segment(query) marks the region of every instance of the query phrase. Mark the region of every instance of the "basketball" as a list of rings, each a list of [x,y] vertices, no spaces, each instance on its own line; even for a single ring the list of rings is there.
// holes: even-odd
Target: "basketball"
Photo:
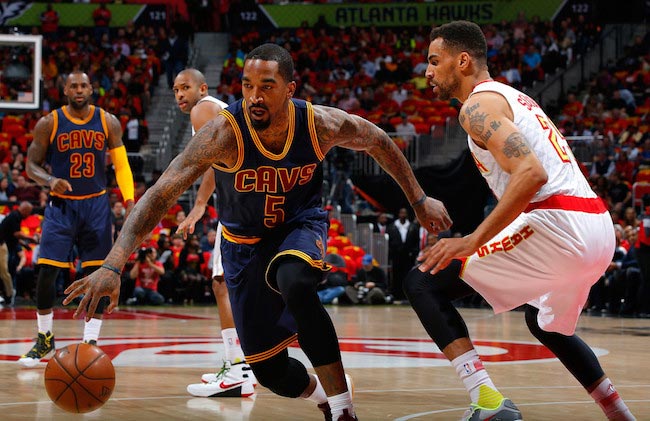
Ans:
[[[45,387],[50,399],[59,407],[66,411],[76,413],[84,413],[92,411],[100,407],[107,402],[113,391],[115,384],[115,371],[111,360],[99,347],[85,343],[78,343],[59,349],[47,364],[44,375]]]

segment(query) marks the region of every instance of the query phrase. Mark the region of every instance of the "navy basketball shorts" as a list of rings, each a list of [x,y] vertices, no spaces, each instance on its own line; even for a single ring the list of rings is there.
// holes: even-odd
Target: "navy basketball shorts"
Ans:
[[[82,263],[82,268],[101,265],[112,246],[112,227],[108,195],[104,194],[100,196],[78,200],[51,197],[45,210],[42,231],[38,262],[62,268],[71,268],[75,258],[74,245]]]
[[[295,321],[288,311],[275,283],[275,275],[277,264],[284,256],[292,256],[324,271],[328,268],[323,262],[326,241],[327,221],[311,220],[298,224],[280,228],[255,244],[240,244],[231,242],[223,238],[221,248],[226,282],[228,287],[232,310],[241,345],[248,363],[260,362],[276,355],[281,352],[297,339],[297,329]]]

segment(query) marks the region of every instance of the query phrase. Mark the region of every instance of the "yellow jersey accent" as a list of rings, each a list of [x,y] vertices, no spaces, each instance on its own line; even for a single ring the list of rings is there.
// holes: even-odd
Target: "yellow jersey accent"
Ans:
[[[224,167],[217,164],[212,164],[212,168],[228,173],[233,173],[237,171],[241,166],[243,162],[244,158],[244,147],[243,136],[240,128],[234,116],[228,110],[223,110],[218,114],[224,116],[228,120],[232,127],[236,137],[238,153],[237,161],[235,165],[231,168]]]
[[[273,160],[279,160],[284,158],[290,149],[294,137],[295,129],[295,106],[292,101],[289,101],[289,111],[288,115],[289,117],[288,132],[283,151],[279,154],[275,154],[267,150],[262,143],[253,127],[248,114],[246,111],[246,103],[245,99],[242,103],[242,112],[254,143],[260,152],[266,157]]]
[[[267,351],[260,353],[252,355],[246,355],[245,358],[246,362],[250,364],[263,361],[273,357],[281,352],[285,349],[292,343],[297,340],[297,334],[294,334],[279,344]]]
[[[313,148],[316,155],[321,162],[325,157],[320,147],[316,131],[313,105],[307,101],[307,108],[308,126]]]

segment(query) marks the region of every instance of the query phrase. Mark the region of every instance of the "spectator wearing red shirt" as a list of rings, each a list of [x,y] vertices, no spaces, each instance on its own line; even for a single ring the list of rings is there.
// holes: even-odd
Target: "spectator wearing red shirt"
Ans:
[[[57,11],[53,9],[52,4],[48,4],[45,11],[41,13],[40,17],[41,25],[41,32],[44,37],[49,39],[54,40],[58,39],[58,33],[59,15]]]
[[[92,16],[94,23],[94,34],[97,45],[101,43],[102,36],[105,34],[110,35],[109,31],[109,27],[112,16],[111,11],[107,8],[105,3],[101,3],[98,8],[94,10]]]
[[[164,298],[158,291],[158,283],[165,270],[162,263],[156,260],[157,256],[157,250],[152,247],[139,250],[138,256],[130,272],[130,277],[135,279],[134,297],[127,300],[127,304],[137,304],[160,305],[164,302]]]

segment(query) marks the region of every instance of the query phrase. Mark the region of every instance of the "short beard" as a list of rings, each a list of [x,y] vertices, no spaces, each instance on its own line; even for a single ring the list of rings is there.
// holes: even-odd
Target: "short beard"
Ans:
[[[87,98],[84,102],[80,103],[80,104],[75,101],[69,100],[69,104],[68,105],[72,108],[76,110],[80,110],[84,108],[89,104],[89,100]]]
[[[460,86],[460,82],[458,78],[454,78],[454,79],[450,85],[444,89],[445,90],[439,88],[440,93],[439,94],[438,99],[445,101],[446,101],[452,98],[453,96],[452,92],[456,92]]]
[[[261,120],[257,120],[251,119],[251,124],[254,129],[259,130],[263,130],[269,127],[271,123],[270,119],[259,121]]]

